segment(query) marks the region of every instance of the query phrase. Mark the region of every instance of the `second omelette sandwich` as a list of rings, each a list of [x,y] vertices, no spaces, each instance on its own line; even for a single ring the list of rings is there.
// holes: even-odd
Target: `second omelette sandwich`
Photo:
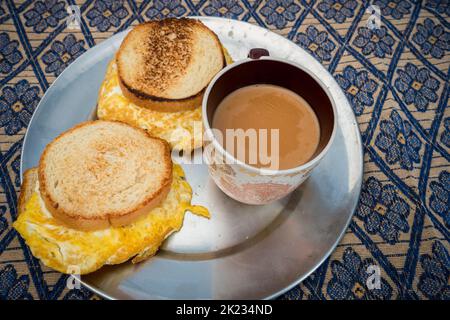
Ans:
[[[143,130],[118,122],[98,120],[83,123],[63,133],[46,147],[40,159],[39,166],[25,172],[19,200],[19,216],[13,225],[25,240],[34,255],[46,265],[60,272],[67,273],[75,267],[81,275],[92,272],[107,264],[119,264],[130,259],[134,262],[139,262],[155,254],[166,237],[181,228],[186,210],[208,218],[209,212],[203,207],[191,205],[192,191],[185,179],[182,167],[172,164],[168,142],[153,137]]]
[[[110,63],[100,90],[97,106],[97,115],[99,119],[121,121],[146,130],[153,135],[166,140],[173,149],[187,151],[202,146],[201,105],[204,91],[212,79],[231,59],[216,34],[200,21],[186,18],[176,19],[172,18],[158,21],[150,21],[136,26],[127,34],[114,58]]]

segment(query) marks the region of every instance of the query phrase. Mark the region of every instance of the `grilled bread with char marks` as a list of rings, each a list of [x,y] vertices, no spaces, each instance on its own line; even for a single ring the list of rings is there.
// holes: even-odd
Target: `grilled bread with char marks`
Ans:
[[[191,110],[201,105],[204,91],[211,80],[225,65],[225,56],[220,42],[216,34],[199,21],[194,19],[180,18],[182,19],[166,19],[159,21],[151,21],[138,25],[131,30],[122,43],[116,57],[121,90],[125,96],[136,105],[158,111],[170,112]]]

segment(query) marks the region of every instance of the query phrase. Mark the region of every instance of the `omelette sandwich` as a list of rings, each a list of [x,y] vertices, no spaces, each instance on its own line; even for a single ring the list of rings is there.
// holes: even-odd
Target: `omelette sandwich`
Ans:
[[[171,18],[158,21],[150,21],[136,26],[125,37],[114,59],[109,65],[99,93],[96,116],[100,119],[121,121],[145,129],[153,135],[167,140],[172,148],[182,150],[191,150],[202,145],[201,106],[204,91],[212,79],[231,59],[215,33],[198,20],[185,18],[177,19]],[[201,128],[193,128],[196,121]]]
[[[171,161],[169,144],[165,141],[151,136],[145,131],[120,122],[98,120],[82,123],[60,135],[46,147],[40,159],[38,167],[25,171],[18,204],[19,216],[13,225],[29,246],[33,254],[49,267],[64,273],[71,273],[75,269],[80,275],[92,272],[107,264],[118,264],[132,259],[133,264],[154,255],[167,236],[181,228],[186,210],[208,218],[209,212],[203,207],[191,205],[192,191],[185,179],[182,168]]]

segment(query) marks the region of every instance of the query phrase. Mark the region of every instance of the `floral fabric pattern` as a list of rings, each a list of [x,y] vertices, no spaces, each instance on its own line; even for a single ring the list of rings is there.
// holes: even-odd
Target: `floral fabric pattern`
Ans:
[[[354,16],[354,11],[357,6],[357,2],[354,0],[323,0],[318,6],[319,11],[323,12],[326,19],[332,19],[339,23],[343,23],[348,19]]]
[[[120,26],[121,22],[128,14],[128,10],[124,6],[123,0],[96,0],[93,8],[89,10],[86,16],[89,20],[89,25],[92,27],[96,27],[99,31],[103,32],[107,31],[112,27],[118,28]]]
[[[313,26],[309,26],[306,31],[306,33],[300,33],[297,35],[296,42],[299,44],[309,52],[321,62],[326,61],[330,61],[332,56],[332,52],[336,47],[335,43],[329,39],[328,34],[324,31],[320,32]]]
[[[300,12],[300,7],[292,0],[269,0],[262,8],[260,11],[262,15],[266,18],[266,24],[273,25],[277,28],[281,28],[285,27],[287,23],[295,20],[296,13]]]
[[[450,117],[446,117],[444,121],[444,126],[445,130],[444,131],[441,135],[441,141],[446,147],[450,148]]]
[[[0,235],[8,228],[8,224],[6,218],[4,216],[6,212],[6,206],[0,206]]]
[[[331,262],[332,277],[327,287],[327,292],[332,299],[343,300],[365,300],[369,299],[386,300],[390,298],[392,294],[392,288],[384,278],[381,278],[380,288],[370,289],[367,285],[367,283],[370,273],[367,272],[370,266],[376,266],[375,262],[369,258],[362,260],[360,256],[351,248],[347,248],[343,255],[342,261],[335,260]]]
[[[374,102],[373,95],[378,86],[378,85],[373,79],[369,78],[368,72],[364,70],[362,71],[358,71],[352,66],[348,66],[344,68],[343,74],[339,74],[335,77],[338,83],[345,92],[353,107],[354,111],[356,115],[361,115],[364,111],[365,108],[371,106]]]
[[[381,10],[381,14],[384,16],[392,16],[392,18],[397,19],[402,19],[406,14],[410,13],[411,5],[410,1],[404,0],[377,0],[373,3],[378,6],[379,6]]]
[[[434,58],[441,59],[444,55],[446,51],[450,50],[450,33],[445,31],[443,25],[435,25],[431,19],[428,18],[424,20],[424,24],[418,24],[417,28],[418,32],[413,35],[413,41],[419,45],[424,55],[430,55]]]
[[[406,104],[413,104],[419,111],[423,112],[427,111],[429,104],[437,101],[438,97],[436,93],[440,86],[439,82],[436,78],[432,77],[429,70],[425,68],[419,68],[411,63],[407,63],[404,70],[398,70],[398,77],[395,81],[395,87],[399,92],[403,94],[403,97]]]
[[[68,15],[66,11],[65,4],[63,1],[51,0],[46,0],[42,1],[36,1],[34,8],[31,9],[24,14],[26,21],[25,25],[29,27],[33,27],[33,30],[38,33],[41,33],[45,31],[49,28],[55,28],[59,23],[63,19]]]
[[[443,218],[447,227],[450,228],[450,173],[446,171],[442,171],[439,176],[438,181],[432,181],[430,184],[430,188],[432,192],[430,199],[430,205],[433,211],[435,212]]]
[[[38,86],[31,86],[26,80],[22,80],[13,86],[7,86],[2,89],[2,94],[0,97],[0,126],[4,127],[6,134],[10,135],[14,135],[27,126],[31,118],[31,116],[40,99]]]
[[[15,40],[11,40],[7,33],[0,33],[0,74],[6,74],[10,72],[16,64],[18,64],[22,58],[22,53],[18,49],[19,43]]]
[[[450,277],[450,257],[448,252],[440,241],[434,241],[432,249],[432,255],[425,254],[420,257],[420,262],[424,271],[420,277],[418,287],[429,299],[438,300],[450,300],[450,287],[449,283]]]
[[[440,14],[444,14],[448,16],[450,16],[450,1],[448,0],[429,0],[426,2],[426,6],[431,8],[435,10]]]
[[[178,0],[174,1],[170,0],[156,0],[151,7],[147,10],[146,15],[149,19],[158,19],[158,20],[166,18],[172,18],[184,15],[186,10],[181,4]]]
[[[47,65],[45,71],[50,73],[54,73],[55,76],[58,76],[66,67],[83,53],[86,51],[83,46],[84,46],[84,40],[77,41],[74,35],[69,34],[61,41],[56,40],[52,45],[50,50],[45,53],[42,58],[43,62]]]
[[[347,0],[274,0],[248,1],[226,0],[195,1],[181,0],[107,0],[71,1],[62,0],[0,1],[0,186],[0,299],[95,299],[99,297],[83,286],[79,289],[67,289],[68,277],[46,267],[31,255],[25,243],[11,225],[19,214],[17,204],[21,181],[21,160],[26,130],[39,103],[57,77],[71,65],[75,69],[88,49],[103,43],[103,49],[109,45],[108,38],[143,22],[170,18],[207,16],[212,18],[204,23],[213,29],[235,62],[246,58],[250,46],[266,47],[272,57],[292,59],[315,74],[322,64],[322,74],[331,73],[339,87],[332,97],[336,105],[338,126],[334,144],[330,152],[343,152],[357,143],[342,135],[341,126],[358,126],[361,136],[363,159],[363,175],[360,193],[360,198],[348,227],[334,250],[312,274],[279,298],[294,300],[356,299],[377,300],[413,300],[428,299],[449,300],[450,204],[450,139],[449,62],[450,0],[377,0],[369,1]],[[223,32],[215,29],[220,22],[212,17],[217,17],[243,21],[264,28],[256,42],[253,33],[242,33],[246,28]],[[263,34],[274,32],[291,41],[290,47],[298,46],[300,54],[314,57],[310,67],[301,59],[297,60],[284,47],[265,42]],[[305,182],[304,188],[315,187],[315,183],[347,185],[347,181],[333,181],[314,179]],[[380,9],[380,24],[369,23],[374,12],[373,4]],[[79,6],[79,26],[68,24],[77,12],[72,5]],[[342,109],[341,99],[347,99],[353,110]],[[353,112],[356,121],[346,122],[343,116]],[[315,170],[335,164],[326,159]],[[113,46],[108,48],[110,55],[117,48]],[[93,83],[91,95],[98,93]],[[335,101],[335,93],[342,97]]]
[[[232,19],[236,19],[240,14],[244,12],[244,10],[241,5],[239,1],[233,0],[213,0],[209,2],[209,5],[204,8],[204,13],[210,16],[224,17]]]
[[[405,233],[409,231],[409,226],[407,221],[410,211],[409,205],[402,199],[398,195],[398,191],[393,185],[389,184],[384,186],[374,177],[370,177],[364,186],[361,194],[359,207],[356,212],[357,217],[363,220],[366,230],[371,234],[378,234],[390,244],[395,244],[398,240],[399,235],[401,232]]]
[[[366,27],[360,27],[358,30],[358,35],[355,39],[353,43],[355,46],[361,49],[364,55],[368,55],[373,53],[376,57],[380,58],[384,58],[388,55],[392,55],[393,51],[392,48],[395,42],[394,38],[387,33],[387,28],[383,26],[379,29],[372,30]]]
[[[402,168],[408,170],[412,170],[414,163],[420,163],[420,158],[419,153],[422,143],[415,132],[413,131],[412,126],[408,121],[402,119],[397,111],[393,110],[389,119],[381,121],[380,128],[380,132],[376,139],[375,144],[386,156],[386,161],[390,164],[394,164],[399,163]]]
[[[29,294],[28,289],[30,281],[28,275],[22,275],[19,277],[13,265],[9,264],[2,268],[0,266],[0,300],[7,300],[5,299],[14,300],[28,300],[32,299],[31,295]]]

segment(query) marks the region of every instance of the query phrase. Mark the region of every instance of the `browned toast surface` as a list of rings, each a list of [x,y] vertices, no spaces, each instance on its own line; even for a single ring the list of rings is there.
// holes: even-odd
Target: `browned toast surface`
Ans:
[[[159,111],[179,111],[192,109],[198,106],[202,99],[204,90],[216,73],[220,71],[225,65],[225,59],[221,44],[217,36],[201,22],[194,19],[180,18],[182,19],[166,19],[159,21],[151,21],[139,25],[129,32],[121,45],[116,57],[121,88],[125,96],[137,105]]]
[[[47,209],[57,218],[71,227],[82,230],[92,230],[128,224],[149,211],[164,200],[170,188],[172,177],[172,166],[169,144],[161,139],[152,137],[143,130],[118,122],[98,120],[85,122],[61,134],[46,147],[40,159],[38,174],[41,195]]]

